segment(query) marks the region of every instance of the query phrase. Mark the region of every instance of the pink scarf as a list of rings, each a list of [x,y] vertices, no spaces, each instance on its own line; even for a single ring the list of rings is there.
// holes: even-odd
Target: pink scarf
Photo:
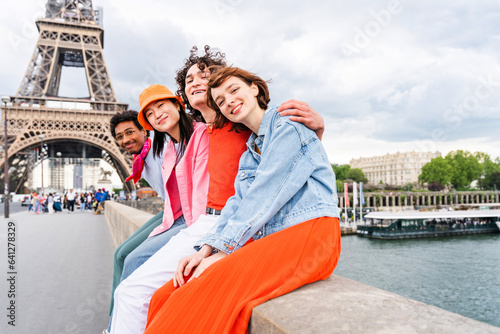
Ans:
[[[148,154],[151,147],[151,139],[147,138],[140,153],[138,155],[134,155],[132,166],[133,172],[126,180],[127,181],[134,180],[134,183],[136,183],[140,180],[141,176],[144,166],[144,162],[147,155]]]

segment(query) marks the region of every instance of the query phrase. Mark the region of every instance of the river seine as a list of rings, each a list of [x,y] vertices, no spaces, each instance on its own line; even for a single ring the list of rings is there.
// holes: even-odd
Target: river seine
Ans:
[[[500,234],[485,234],[483,235],[401,240],[380,240],[364,238],[356,236],[343,236],[341,257],[334,274],[358,281],[388,291],[484,322],[500,327]]]

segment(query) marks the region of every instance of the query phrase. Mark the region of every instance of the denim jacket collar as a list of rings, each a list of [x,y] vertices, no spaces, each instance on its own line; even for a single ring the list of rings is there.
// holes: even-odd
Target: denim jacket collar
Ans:
[[[260,154],[255,151],[255,145],[259,146],[258,147],[260,152],[264,151],[263,150],[263,144],[266,135],[269,130],[269,124],[272,118],[266,117],[265,114],[259,127],[258,134],[252,133],[247,143],[247,149],[251,152],[253,156],[260,160]],[[275,112],[277,107],[273,106],[273,107],[267,109],[265,113],[266,114],[269,112]]]

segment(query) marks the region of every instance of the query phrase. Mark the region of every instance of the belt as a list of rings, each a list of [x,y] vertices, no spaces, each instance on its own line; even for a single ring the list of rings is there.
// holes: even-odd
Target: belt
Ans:
[[[221,214],[221,210],[219,210],[207,207],[206,209],[206,213],[208,214],[219,215]]]

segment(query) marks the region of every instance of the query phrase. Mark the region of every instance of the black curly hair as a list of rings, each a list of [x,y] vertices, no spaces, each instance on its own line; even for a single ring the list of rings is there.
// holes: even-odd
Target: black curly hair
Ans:
[[[136,127],[140,130],[144,129],[143,128],[139,122],[137,116],[138,116],[138,112],[133,110],[129,110],[119,113],[115,114],[111,119],[110,122],[110,128],[112,136],[115,137],[116,135],[115,130],[116,126],[120,123],[129,121],[133,121]],[[146,131],[148,138],[149,136],[149,131]]]
[[[176,94],[184,100],[186,107],[193,119],[197,121],[204,122],[203,118],[200,111],[193,108],[190,104],[185,92],[186,82],[185,82],[188,70],[194,65],[196,64],[202,71],[211,66],[226,66],[225,54],[216,49],[211,49],[209,45],[205,45],[204,50],[205,54],[201,56],[197,55],[199,49],[194,45],[190,51],[190,56],[185,61],[184,66],[177,71],[176,80],[178,87]]]

